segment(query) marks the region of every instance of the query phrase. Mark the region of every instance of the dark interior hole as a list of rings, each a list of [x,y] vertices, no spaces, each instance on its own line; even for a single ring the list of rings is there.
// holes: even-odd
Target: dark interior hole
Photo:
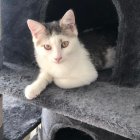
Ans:
[[[108,0],[104,1],[100,0],[88,0],[84,1],[78,0],[74,1],[76,0],[67,1],[63,0],[56,1],[58,0],[50,0],[49,4],[47,6],[47,10],[45,16],[45,22],[47,22],[60,19],[68,9],[73,9],[76,17],[76,21],[79,33],[79,34],[83,33],[83,31],[91,29],[93,29],[94,32],[98,34],[103,35],[107,38],[112,38],[112,41],[116,42],[118,33],[118,15],[115,6],[112,1],[113,0]],[[55,8],[55,13],[54,11]]]
[[[58,130],[55,135],[53,140],[96,140],[94,139],[90,136],[86,134],[86,133],[79,130],[74,129],[70,128],[65,128]]]
[[[56,20],[60,19],[65,12],[69,9],[73,9],[75,13],[76,17],[77,25],[80,32],[81,32],[86,29],[92,28],[94,29],[112,27],[117,28],[118,24],[118,18],[115,6],[114,5],[111,0],[101,1],[103,0],[88,0],[84,1],[78,0],[74,1],[76,0],[67,1],[63,0],[56,1],[58,0],[50,0],[50,1],[47,8],[46,15],[46,19],[47,23],[49,21]],[[55,8],[55,13],[54,11]]]
[[[100,0],[88,0],[84,1],[78,0],[74,0],[68,1],[62,0],[56,1],[58,0],[50,0],[46,10],[45,21],[47,22],[60,19],[68,9],[73,9],[76,17],[76,20],[79,33],[79,37],[87,36],[85,40],[83,42],[88,44],[88,42],[94,42],[90,45],[86,45],[87,49],[89,49],[95,46],[98,47],[105,45],[112,46],[118,46],[116,45],[118,34],[118,16],[115,5],[113,4],[112,0],[108,0],[104,1]],[[98,79],[104,80],[102,79],[108,80],[107,78],[112,76],[107,76],[112,74],[112,70],[106,70],[101,72],[102,76]],[[55,13],[54,11],[55,8]]]

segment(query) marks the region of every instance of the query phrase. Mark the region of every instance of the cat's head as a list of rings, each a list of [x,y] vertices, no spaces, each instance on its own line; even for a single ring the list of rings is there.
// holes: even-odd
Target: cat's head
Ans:
[[[35,48],[38,52],[37,53],[41,52],[40,55],[45,55],[48,60],[53,62],[56,63],[60,63],[64,61],[75,51],[77,46],[78,46],[79,41],[77,35],[78,37],[78,32],[76,27],[75,18],[74,14],[72,10],[68,10],[60,20],[48,23],[42,23],[32,20],[28,19],[27,23],[32,35]]]

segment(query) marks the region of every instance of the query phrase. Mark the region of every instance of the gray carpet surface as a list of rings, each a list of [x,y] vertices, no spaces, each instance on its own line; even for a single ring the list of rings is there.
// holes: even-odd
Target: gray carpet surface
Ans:
[[[53,84],[49,85],[46,89],[40,96],[33,100],[29,101],[24,96],[23,91],[26,85],[30,84],[37,75],[37,70],[30,67],[25,67],[13,65],[6,64],[6,66],[0,72],[0,90],[2,94],[13,96],[22,100],[28,103],[34,104],[38,106],[45,107],[55,112],[83,122],[109,131],[135,140],[139,140],[140,138],[140,85],[134,88],[122,87],[117,86],[105,81],[98,80],[90,85],[78,88],[66,90],[59,88]]]
[[[38,106],[31,105],[13,97],[8,95],[9,94],[5,94],[3,97],[3,139],[6,140],[20,140],[22,139],[40,123],[41,113],[41,108],[37,107]],[[0,80],[2,78],[1,74],[0,76]],[[1,86],[2,82],[2,80],[0,83]]]
[[[13,97],[6,95],[4,95],[3,98],[3,109],[4,113],[3,125],[3,134],[4,140],[20,140],[22,139],[36,127],[40,122],[41,113],[41,109],[36,106],[35,106],[28,104],[25,103],[20,100],[16,99]]]

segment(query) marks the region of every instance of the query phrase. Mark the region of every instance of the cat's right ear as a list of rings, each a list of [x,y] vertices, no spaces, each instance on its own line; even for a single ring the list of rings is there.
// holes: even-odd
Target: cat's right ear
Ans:
[[[32,36],[36,38],[41,34],[46,32],[46,30],[45,26],[38,22],[30,19],[28,19],[27,22],[28,28],[30,29]]]

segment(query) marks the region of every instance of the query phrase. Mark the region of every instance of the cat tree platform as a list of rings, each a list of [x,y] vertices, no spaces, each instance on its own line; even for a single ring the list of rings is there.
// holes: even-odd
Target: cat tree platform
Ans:
[[[1,140],[21,140],[31,132],[36,127],[40,124],[41,120],[41,108],[38,107],[30,104],[28,104],[20,100],[16,99],[15,98],[8,95],[4,95],[3,98],[3,132],[2,137],[0,137]]]
[[[30,83],[35,76],[36,71],[32,68],[28,69],[24,67],[17,66],[10,64],[6,65],[0,72],[0,84],[1,82],[0,89],[1,93],[9,96],[13,96],[28,103],[36,105],[42,107],[47,108],[50,112],[62,115],[65,119],[62,119],[61,123],[58,123],[58,128],[69,127],[76,127],[80,128],[75,121],[78,121],[79,121],[79,124],[86,124],[80,127],[81,132],[83,127],[85,131],[88,135],[89,129],[87,132],[86,126],[91,126],[99,128],[109,131],[134,140],[139,140],[140,138],[140,91],[140,85],[137,86],[137,88],[129,88],[116,86],[106,82],[102,82],[102,79],[99,79],[99,81],[95,82],[88,86],[73,89],[65,90],[59,88],[53,84],[48,87],[40,96],[35,99],[30,101],[25,99],[23,92],[25,86]],[[50,123],[52,118],[50,114],[50,117],[46,118],[47,122]],[[69,123],[72,118],[74,120],[73,123]],[[63,121],[68,122],[63,124]],[[60,117],[57,117],[58,121]],[[67,117],[71,119],[67,120]],[[67,116],[66,119],[64,116]],[[94,133],[94,131],[91,132]]]

